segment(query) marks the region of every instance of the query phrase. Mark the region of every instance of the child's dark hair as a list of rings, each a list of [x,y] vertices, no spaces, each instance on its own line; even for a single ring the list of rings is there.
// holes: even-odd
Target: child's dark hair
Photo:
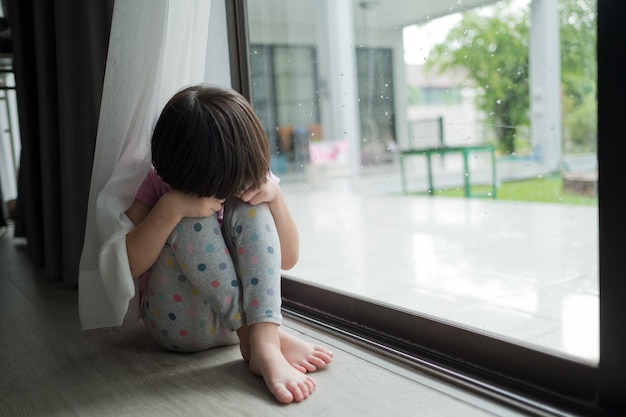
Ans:
[[[151,143],[152,161],[158,175],[174,189],[202,197],[228,198],[248,187],[259,187],[266,179],[269,169],[269,147],[266,135],[262,125],[251,106],[245,98],[233,90],[202,85],[196,85],[184,89],[173,96],[165,106],[156,124]]]

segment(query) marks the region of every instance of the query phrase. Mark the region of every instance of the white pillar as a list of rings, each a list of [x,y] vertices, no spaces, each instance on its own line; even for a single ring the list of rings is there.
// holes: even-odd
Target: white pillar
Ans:
[[[558,2],[551,0],[531,0],[531,24],[529,61],[530,67],[530,90],[531,134],[533,150],[535,155],[542,164],[546,172],[552,172],[559,169],[561,160],[562,138],[561,96],[561,70]]]
[[[406,65],[404,55],[404,41],[403,32],[400,28],[394,35],[393,65],[394,65],[393,77],[394,93],[395,100],[394,104],[395,112],[395,143],[400,148],[405,148],[409,146],[408,106],[408,90],[406,70]]]
[[[356,174],[361,164],[359,114],[358,99],[353,7],[351,0],[321,0],[318,10],[318,70],[320,89],[320,106],[324,140],[346,140],[348,144],[348,167],[351,174]]]

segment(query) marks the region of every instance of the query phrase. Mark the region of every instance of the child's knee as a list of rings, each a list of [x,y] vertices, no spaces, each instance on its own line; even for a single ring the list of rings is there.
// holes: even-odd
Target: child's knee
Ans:
[[[263,203],[256,205],[252,205],[237,198],[234,198],[226,202],[224,209],[224,225],[232,227],[236,227],[236,225],[240,225],[263,222],[263,223],[274,222],[272,215],[267,204]]]
[[[170,236],[168,243],[170,244],[179,243],[185,241],[209,241],[222,240],[220,225],[216,215],[199,218],[183,218],[176,227]]]
[[[208,217],[184,217],[179,223],[175,229],[175,231],[181,231],[185,230],[189,232],[195,231],[197,232],[199,228],[213,228],[220,225],[216,214]]]

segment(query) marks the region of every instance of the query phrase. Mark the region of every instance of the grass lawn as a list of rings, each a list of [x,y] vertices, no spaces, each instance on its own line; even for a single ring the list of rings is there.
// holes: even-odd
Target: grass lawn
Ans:
[[[497,200],[540,202],[585,205],[597,205],[598,201],[597,197],[590,197],[563,192],[563,179],[559,176],[550,176],[548,177],[526,180],[503,182],[497,191]],[[456,188],[444,190],[435,190],[435,196],[464,197],[463,188]],[[491,191],[491,186],[472,186],[472,193],[480,195],[485,194]],[[419,193],[423,195],[426,193]]]

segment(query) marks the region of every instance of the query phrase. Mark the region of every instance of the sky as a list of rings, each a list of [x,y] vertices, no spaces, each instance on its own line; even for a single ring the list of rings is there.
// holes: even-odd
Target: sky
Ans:
[[[415,25],[406,27],[403,34],[404,38],[405,52],[405,63],[412,65],[418,65],[423,64],[431,48],[444,40],[450,30],[463,18],[460,12],[455,14],[432,20],[432,21],[420,26]],[[510,5],[511,9],[529,7],[530,0],[512,0]],[[483,7],[484,13],[489,13],[490,7]]]
[[[409,26],[404,29],[405,63],[412,65],[418,65],[423,64],[430,50],[434,45],[442,42],[454,25],[456,25],[461,19],[461,14],[455,14],[436,19],[424,25],[419,26],[415,25]]]

